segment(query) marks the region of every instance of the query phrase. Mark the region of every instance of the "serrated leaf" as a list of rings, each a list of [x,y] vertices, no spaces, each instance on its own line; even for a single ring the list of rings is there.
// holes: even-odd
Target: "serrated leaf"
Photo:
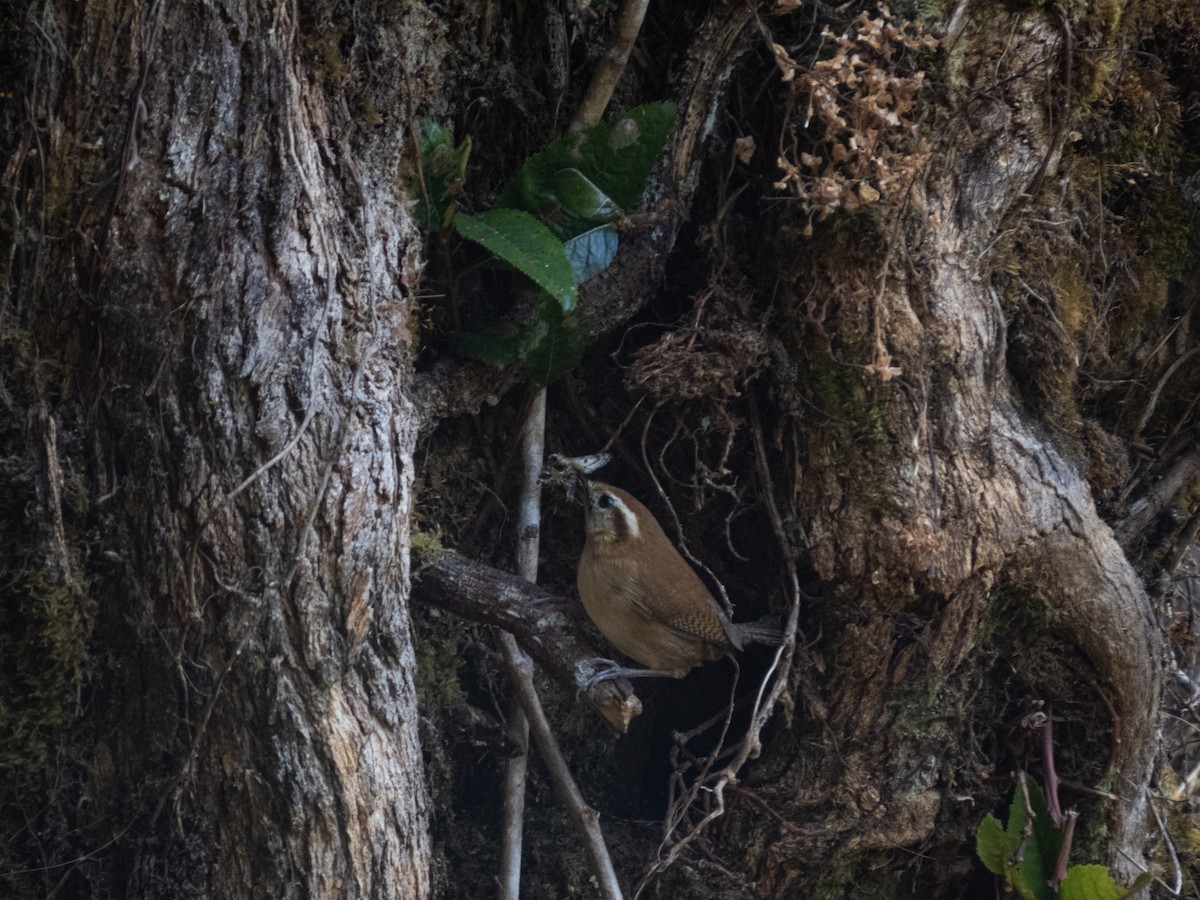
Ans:
[[[1052,874],[1061,840],[1061,832],[1050,822],[1044,797],[1036,782],[1029,778],[1027,783],[1034,819],[1030,835],[1022,843],[1022,835],[1027,817],[1024,798],[1019,785],[1015,787],[1007,821],[1002,829],[998,820],[990,814],[985,817],[977,831],[977,853],[989,870],[1002,875],[1024,900],[1054,900],[1055,894],[1049,887],[1048,881]],[[1022,855],[1019,863],[1013,860],[1019,849]]]
[[[579,363],[586,342],[573,317],[565,312],[552,298],[546,297],[539,305],[532,321],[526,332],[522,353],[522,360],[531,378],[542,386],[557,379]]]
[[[574,272],[577,281],[581,284],[609,266],[615,257],[618,248],[619,240],[615,227],[611,225],[604,225],[567,240],[564,244],[564,249]]]
[[[1108,867],[1101,865],[1076,865],[1069,868],[1059,890],[1059,900],[1122,900],[1127,894],[1113,880]]]
[[[1003,826],[995,816],[988,812],[976,832],[976,853],[987,869],[997,875],[1003,875],[1013,854],[1017,847],[1018,840],[1007,834]]]
[[[637,206],[650,174],[671,132],[675,117],[675,105],[670,103],[653,103],[632,109],[609,122],[601,123],[553,142],[531,157],[504,187],[495,205],[525,210],[545,220],[560,238],[569,238],[588,230],[596,220],[583,213],[589,205],[580,192],[584,180],[611,204],[615,216],[622,210],[632,210]],[[598,207],[592,204],[592,214],[598,214]]]
[[[543,224],[527,213],[517,209],[495,208],[476,216],[458,214],[454,221],[456,230],[465,237],[483,246],[501,259],[513,266],[532,280],[558,302],[563,310],[573,310],[577,299],[577,282],[563,245]]]
[[[419,122],[419,139],[420,169],[412,173],[408,194],[416,199],[414,214],[419,226],[425,230],[433,232],[441,230],[445,225],[453,197],[460,191],[471,149],[471,140],[468,135],[458,146],[454,146],[452,132],[437,122],[426,119]]]

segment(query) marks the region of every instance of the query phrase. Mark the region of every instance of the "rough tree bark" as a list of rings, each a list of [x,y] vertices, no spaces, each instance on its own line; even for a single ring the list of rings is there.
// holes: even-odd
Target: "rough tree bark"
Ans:
[[[411,305],[421,247],[396,181],[413,94],[435,85],[439,49],[432,19],[419,4],[359,11],[372,19],[374,43],[340,47],[334,5],[282,3],[44,3],[10,8],[8,86],[20,85],[21,107],[8,107],[4,194],[7,213],[2,329],[4,398],[17,427],[5,431],[9,475],[33,472],[39,499],[4,527],[25,569],[56,557],[41,591],[77,584],[76,601],[94,624],[91,659],[70,741],[48,765],[69,783],[15,806],[26,819],[13,868],[16,887],[66,896],[422,897],[429,893],[428,811],[417,725],[407,591],[415,416],[409,401]],[[347,68],[367,60],[409,76],[352,88]],[[59,523],[47,540],[29,541],[23,530],[42,522]],[[11,600],[10,614],[40,601],[34,591]]]
[[[797,816],[833,806],[818,825],[778,842],[766,852],[770,882],[785,890],[794,880],[796,855],[811,855],[814,838],[838,850],[881,850],[928,841],[951,799],[948,766],[964,736],[951,717],[962,697],[949,685],[978,662],[979,643],[1001,593],[1016,588],[1052,611],[1055,627],[1108,693],[1120,721],[1111,724],[1116,751],[1108,775],[1120,800],[1103,811],[1112,823],[1103,861],[1130,880],[1142,871],[1148,798],[1157,754],[1165,643],[1160,625],[1139,577],[1100,516],[1077,462],[1067,461],[1046,429],[1019,400],[1006,371],[1006,319],[990,276],[993,248],[1009,216],[1020,216],[1039,179],[1055,171],[1062,149],[1053,84],[1063,65],[1062,29],[1049,15],[1002,15],[968,33],[962,102],[965,123],[937,146],[893,251],[911,257],[905,278],[884,267],[874,309],[841,309],[839,316],[879,317],[898,380],[872,390],[871,403],[881,404],[886,449],[852,458],[840,451],[838,429],[796,429],[807,469],[800,479],[801,517],[807,526],[812,560],[837,607],[826,704],[826,747],[840,749],[823,763],[782,780],[805,799],[779,801]],[[1007,35],[1007,52],[998,64],[972,57],[970,48]],[[911,698],[914,683],[922,684],[934,711],[917,712]]]
[[[517,587],[465,557],[443,552],[409,605],[415,476],[430,490],[420,517],[443,528],[447,544],[479,532],[500,560],[512,537],[475,507],[479,493],[502,492],[502,464],[481,477],[475,461],[500,457],[516,421],[502,395],[523,378],[445,353],[444,272],[427,272],[403,191],[416,117],[445,117],[476,142],[466,205],[477,203],[560,128],[617,4],[382,3],[44,1],[6,9],[17,26],[0,37],[5,100],[1,128],[4,255],[0,262],[0,685],[0,806],[0,884],[26,896],[428,897],[439,867],[445,896],[488,896],[490,819],[478,787],[504,750],[451,732],[452,705],[504,708],[483,663],[462,663],[475,632],[459,618],[440,630],[426,602],[513,632],[565,691],[547,702],[572,710],[589,649],[543,592]],[[782,531],[801,547],[805,600],[788,712],[763,734],[763,758],[728,790],[726,818],[689,849],[697,864],[666,887],[736,896],[901,896],[910,881],[926,896],[961,896],[983,807],[1002,806],[1025,756],[1004,744],[1025,701],[1058,702],[1076,717],[1059,744],[1120,800],[1089,800],[1086,849],[1126,878],[1141,867],[1157,737],[1163,641],[1134,553],[1160,512],[1197,477],[1192,396],[1179,388],[1180,428],[1158,430],[1164,477],[1122,523],[1110,508],[1102,521],[1076,426],[1039,409],[1016,385],[1012,298],[999,295],[1004,243],[1045,207],[1077,106],[1072,69],[1106,57],[1102,39],[1075,53],[1091,13],[1113,34],[1122,3],[1060,13],[1035,3],[898,4],[954,26],[930,75],[908,188],[874,207],[816,222],[774,182],[831,149],[789,85],[840,46],[834,35],[873,5],[662,2],[652,9],[617,103],[675,99],[680,121],[650,196],[657,217],[624,231],[617,263],[581,290],[580,330],[602,345],[565,389],[550,389],[549,448],[590,453],[620,429],[615,474],[653,504],[647,465],[682,510],[682,532],[747,609],[779,594]],[[660,776],[674,739],[729,696],[719,664],[648,692],[647,712],[614,749],[599,732],[575,738],[585,795],[604,815],[621,877],[632,886],[663,853],[643,795],[620,822],[607,812]],[[526,868],[531,897],[587,891],[587,873],[563,872],[567,841],[534,792]],[[1169,329],[1165,304],[1146,312],[1146,333],[1167,333],[1142,369],[1104,377],[1187,382],[1194,305]],[[548,532],[542,550],[550,594],[567,594],[575,544]],[[503,301],[465,289],[463,317],[494,315]],[[453,681],[444,706],[417,707],[418,688]],[[883,76],[906,55],[898,44],[881,54]],[[413,610],[430,638],[415,655]],[[767,519],[767,490],[787,521]]]

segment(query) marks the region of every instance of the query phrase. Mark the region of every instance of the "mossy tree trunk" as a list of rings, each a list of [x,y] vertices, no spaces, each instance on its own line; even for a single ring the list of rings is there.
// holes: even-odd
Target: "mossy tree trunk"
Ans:
[[[1036,724],[1016,724],[1024,712],[1047,713],[1059,722],[1057,753],[1077,780],[1104,783],[1120,800],[1100,804],[1074,793],[1064,799],[1086,811],[1080,833],[1105,834],[1099,846],[1081,838],[1073,862],[1105,862],[1129,882],[1142,871],[1149,795],[1158,759],[1165,631],[1138,573],[1098,513],[1076,437],[1078,412],[1059,421],[1022,396],[1015,383],[1030,373],[1009,371],[1010,320],[994,274],[997,244],[1030,215],[1044,176],[1057,174],[1062,151],[1064,24],[1045,14],[995,14],[991,23],[975,23],[951,50],[963,81],[936,114],[948,130],[930,143],[896,229],[841,248],[837,262],[819,265],[825,284],[803,275],[783,299],[798,349],[830,334],[836,354],[854,354],[896,372],[834,373],[843,401],[830,409],[835,421],[789,424],[803,469],[797,480],[798,508],[814,567],[825,585],[822,649],[827,669],[814,713],[821,723],[816,752],[803,752],[762,789],[771,806],[791,822],[807,822],[793,833],[760,816],[748,825],[770,892],[813,883],[797,856],[830,873],[853,850],[856,878],[878,872],[882,885],[909,867],[879,862],[896,846],[922,847],[938,857],[956,819],[982,815],[963,806],[991,793],[994,770],[977,755],[1011,729],[1032,746],[1023,760],[1043,777],[1045,764]],[[820,305],[828,317],[817,326],[806,312]],[[1060,723],[1085,717],[1074,732]]]
[[[370,63],[429,79],[436,60],[419,6],[358,10],[373,21],[375,44],[345,42],[331,4],[50,2],[6,6],[3,304],[0,331],[4,403],[6,639],[24,668],[6,667],[6,714],[34,718],[21,693],[56,677],[59,689],[38,696],[41,717],[23,737],[44,741],[36,761],[6,745],[6,759],[25,777],[6,780],[3,864],[5,892],[68,896],[421,897],[429,892],[428,812],[417,724],[408,609],[408,531],[416,424],[409,400],[411,294],[420,245],[397,187],[408,90],[400,77],[362,87],[357,68]]]
[[[519,418],[518,371],[498,372],[447,352],[447,331],[481,327],[521,306],[507,275],[479,272],[465,250],[422,240],[405,205],[415,116],[438,116],[475,141],[464,206],[481,210],[520,162],[559,131],[604,45],[618,4],[425,4],[44,3],[12,9],[4,42],[4,257],[0,262],[0,568],[1,773],[8,771],[0,864],[15,892],[64,896],[428,896],[436,870],[446,897],[491,896],[502,743],[481,735],[504,689],[474,645],[487,634],[408,604],[415,477],[443,542],[500,563],[513,544],[497,506]],[[1159,737],[1164,631],[1145,587],[1165,571],[1197,471],[1195,251],[1180,108],[1198,89],[1179,76],[1200,28],[1177,4],[897,4],[891,21],[870,5],[663,2],[652,7],[616,105],[673,98],[680,121],[651,193],[656,215],[630,224],[613,267],[582,288],[578,326],[596,347],[549,397],[548,449],[590,453],[619,432],[610,479],[640,495],[673,531],[646,465],[681,511],[682,532],[740,605],[738,620],[788,607],[787,550],[797,550],[800,647],[778,715],[716,827],[689,848],[669,887],[734,896],[960,896],[964,883],[992,891],[973,856],[973,832],[985,811],[1006,806],[1016,769],[1046,765],[1037,725],[1051,718],[1061,772],[1117,798],[1082,793],[1077,862],[1105,862],[1126,878],[1139,869]],[[674,731],[707,718],[728,696],[728,673],[718,664],[647,691],[647,711],[614,750],[598,730],[568,742],[630,886],[662,855],[655,799]],[[530,897],[588,891],[535,769],[526,882]],[[567,595],[579,539],[550,514],[543,542],[546,588]],[[1161,26],[1158,68],[1128,50]],[[576,697],[550,690],[549,705],[567,719]],[[426,637],[417,666],[411,611]]]

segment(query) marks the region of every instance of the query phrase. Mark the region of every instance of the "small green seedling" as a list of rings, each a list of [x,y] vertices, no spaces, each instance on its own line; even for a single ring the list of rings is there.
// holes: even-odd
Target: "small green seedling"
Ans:
[[[993,814],[986,815],[976,833],[977,854],[988,870],[1003,877],[1024,900],[1123,900],[1145,887],[1151,879],[1149,872],[1141,875],[1129,889],[1123,888],[1115,883],[1107,866],[1098,865],[1075,865],[1069,867],[1057,891],[1052,886],[1057,861],[1064,837],[1063,830],[1052,823],[1041,788],[1031,779],[1027,779],[1030,808],[1034,815],[1030,824],[1020,784],[1016,786],[1007,822],[1004,826]]]

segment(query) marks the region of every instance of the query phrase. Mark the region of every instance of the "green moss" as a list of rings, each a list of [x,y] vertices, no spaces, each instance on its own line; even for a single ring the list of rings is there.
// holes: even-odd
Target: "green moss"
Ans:
[[[450,617],[443,615],[438,617],[441,621],[436,625],[430,622],[420,632],[419,639],[415,644],[416,668],[414,678],[417,687],[420,707],[431,715],[437,715],[465,702],[465,698],[458,676],[461,660],[458,644],[461,634],[455,622],[447,621]]]
[[[417,529],[413,529],[410,535],[410,547],[413,557],[418,560],[428,557],[440,552],[444,549],[442,541],[442,533],[440,528],[429,531]]]
[[[76,694],[82,682],[91,622],[85,594],[80,588],[58,584],[33,571],[7,568],[0,609],[0,690],[6,699],[0,715],[0,769],[38,771],[47,760],[50,747],[55,744],[58,728],[73,718],[76,708]]]
[[[1092,293],[1089,285],[1085,283],[1079,261],[1074,258],[1054,260],[1050,281],[1058,319],[1072,338],[1078,338],[1084,326],[1093,320]]]
[[[76,560],[70,560],[73,572],[57,574],[63,561],[48,557],[56,539],[42,523],[29,520],[28,510],[38,508],[31,474],[17,459],[0,460],[0,699],[0,807],[10,813],[0,826],[0,871],[21,871],[40,858],[36,849],[25,844],[30,838],[29,826],[37,827],[58,788],[67,730],[78,714],[80,693],[84,684],[93,616],[86,585]],[[19,876],[0,876],[0,893],[15,897],[36,895],[37,878],[26,882]],[[84,494],[68,483],[63,493],[68,517],[64,525],[67,542],[71,542],[71,506],[86,506]]]
[[[891,414],[887,395],[882,391],[879,383],[873,382],[866,388],[867,404],[865,409],[866,426],[863,432],[875,449],[881,449],[891,444]]]
[[[909,885],[901,886],[893,876],[893,867],[884,863],[878,851],[845,854],[835,859],[827,872],[821,875],[807,896],[813,900],[846,900],[850,898],[870,897],[876,900],[916,896]]]
[[[1014,635],[1042,633],[1052,629],[1061,621],[1061,613],[1036,595],[1027,586],[1011,586],[995,593],[993,599],[992,614],[985,623],[981,641],[993,636],[998,631],[1005,631]]]

